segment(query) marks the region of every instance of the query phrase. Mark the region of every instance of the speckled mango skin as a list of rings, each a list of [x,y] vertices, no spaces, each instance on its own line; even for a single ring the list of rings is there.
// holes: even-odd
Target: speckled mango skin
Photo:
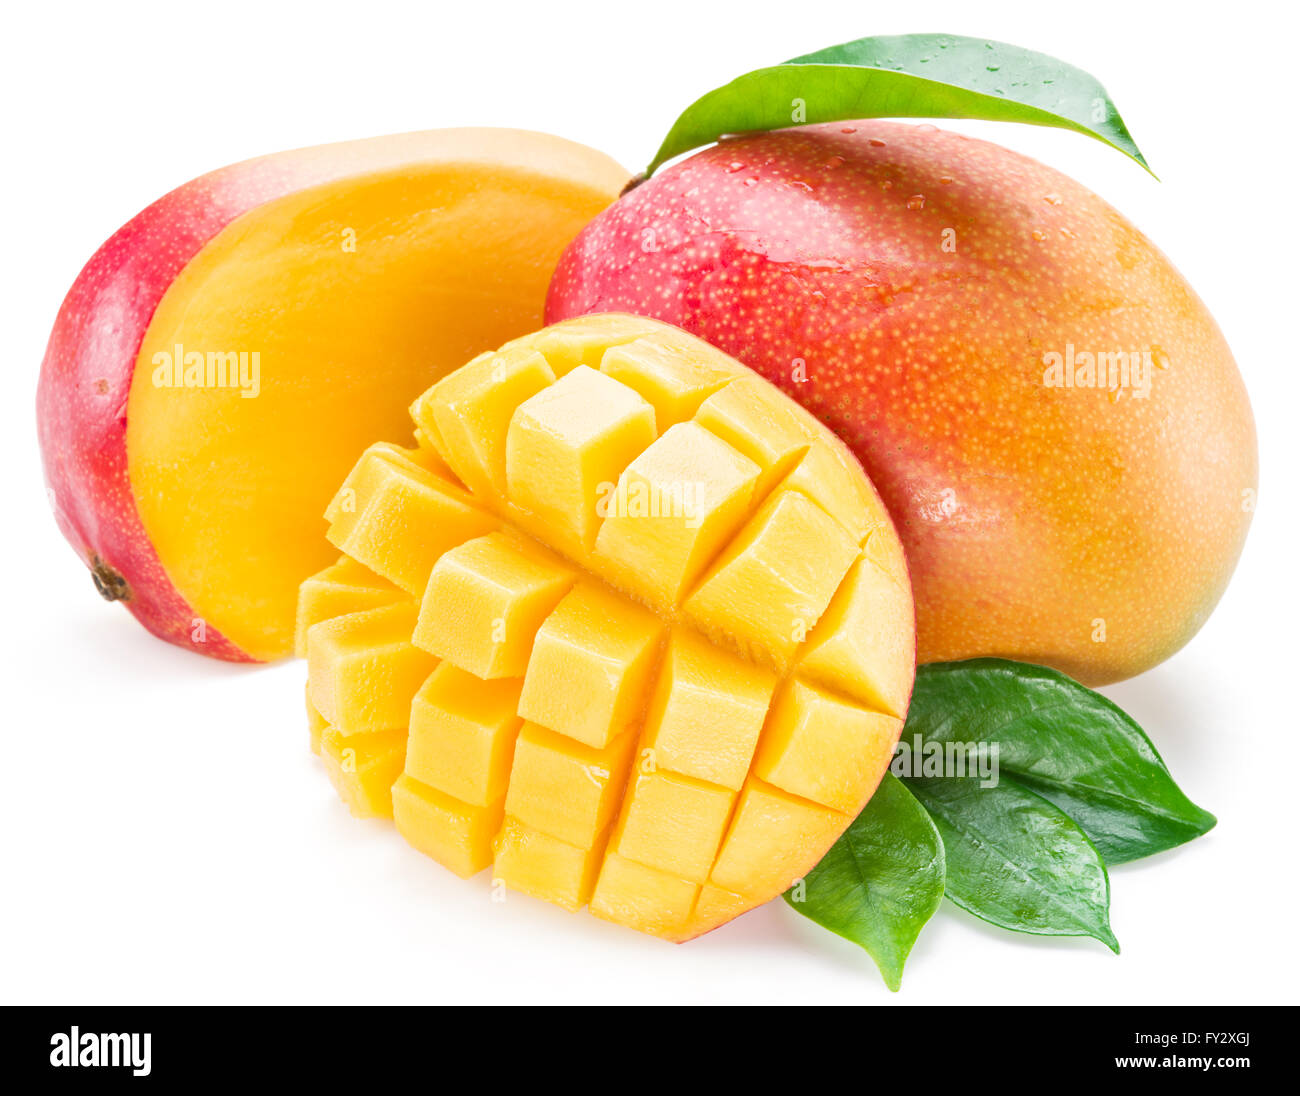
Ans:
[[[1052,665],[1091,685],[1123,680],[1155,665],[1187,643],[1218,602],[1239,556],[1253,507],[1257,478],[1256,430],[1244,386],[1225,340],[1203,303],[1157,248],[1114,209],[1070,178],[1005,148],[928,127],[869,121],[821,125],[724,140],[637,186],[584,230],[563,256],[550,287],[547,321],[614,309],[653,316],[690,330],[768,377],[830,425],[853,448],[893,514],[908,555],[916,596],[919,662],[999,656]],[[1044,383],[1049,351],[1066,355],[1068,346],[1086,352],[1137,351],[1152,355],[1148,396],[1130,387],[1053,387]]]

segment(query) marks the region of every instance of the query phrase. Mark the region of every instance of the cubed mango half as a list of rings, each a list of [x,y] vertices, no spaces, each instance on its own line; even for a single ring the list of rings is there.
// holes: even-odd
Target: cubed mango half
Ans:
[[[390,813],[406,842],[463,877],[488,869],[504,888],[672,940],[690,939],[778,895],[811,868],[865,804],[887,766],[904,718],[914,669],[912,605],[899,542],[871,484],[837,439],[779,391],[709,345],[654,320],[607,314],[559,324],[481,356],[415,400],[416,449],[383,444],[367,449],[330,509],[330,536],[345,558],[304,586],[301,611],[308,663],[311,728],[344,798],[360,813]]]

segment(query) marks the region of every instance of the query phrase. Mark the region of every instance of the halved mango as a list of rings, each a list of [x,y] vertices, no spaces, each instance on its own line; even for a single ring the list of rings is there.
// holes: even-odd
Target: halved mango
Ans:
[[[913,670],[912,610],[904,576],[885,569],[898,542],[868,481],[824,428],[775,389],[703,343],[655,322],[609,314],[555,326],[476,360],[427,391],[412,407],[422,440],[447,466],[440,472],[419,452],[367,451],[348,481],[354,509],[332,508],[331,540],[367,546],[367,565],[406,591],[424,573],[419,614],[409,600],[307,627],[312,696],[324,718],[355,734],[405,710],[410,734],[391,799],[397,827],[409,843],[463,876],[492,865],[505,887],[677,941],[699,934],[777,895],[813,866],[874,792],[900,732]],[[431,491],[456,500],[460,510],[439,512],[426,501]],[[322,605],[319,579],[303,600]]]
[[[365,444],[402,437],[408,397],[478,354],[540,324],[548,281],[562,251],[582,226],[615,199],[628,174],[602,154],[556,137],[516,130],[463,128],[396,135],[284,152],[235,164],[192,180],[151,204],[110,238],[88,262],[61,307],[43,362],[38,397],[40,440],[56,519],[106,598],[122,602],[152,633],[201,653],[238,661],[279,659],[293,650],[296,587],[333,555],[318,535],[320,509]]]

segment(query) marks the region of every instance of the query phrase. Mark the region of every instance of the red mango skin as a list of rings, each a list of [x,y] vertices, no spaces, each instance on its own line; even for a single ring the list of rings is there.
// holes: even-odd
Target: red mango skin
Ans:
[[[1187,643],[1217,603],[1238,560],[1253,508],[1258,472],[1254,423],[1245,388],[1225,340],[1203,303],[1157,248],[1113,208],[1067,176],[996,145],[927,127],[863,120],[726,139],[638,185],[591,223],[567,249],[551,282],[547,321],[603,311],[630,311],[676,324],[735,356],[801,402],[849,443],[889,507],[907,552],[917,605],[919,663],[995,655],[1051,665],[1092,686],[1120,680],[1151,668]],[[1049,354],[1075,351],[1150,354],[1149,385],[1058,386],[1048,383]]]
[[[177,274],[218,232],[243,212],[306,185],[305,173],[256,159],[197,178],[157,200],[115,233],[84,267],[61,305],[43,361],[37,397],[38,430],[49,494],[59,528],[90,569],[103,595],[120,600],[151,633],[175,644],[230,661],[253,661],[210,626],[197,631],[193,611],[172,585],[140,521],[128,477],[126,443],[127,402],[138,351],[156,307]]]

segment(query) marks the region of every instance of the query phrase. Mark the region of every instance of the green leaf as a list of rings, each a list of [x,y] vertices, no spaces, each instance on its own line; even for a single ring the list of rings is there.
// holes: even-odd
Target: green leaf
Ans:
[[[1095,937],[1116,953],[1120,948],[1108,924],[1109,882],[1103,860],[1082,830],[1054,805],[1012,782],[985,788],[974,776],[909,779],[906,784],[931,815],[943,840],[946,859],[946,894],[958,905],[986,921],[1010,930],[1039,935]]]
[[[944,895],[944,847],[929,815],[896,777],[887,772],[867,806],[803,881],[784,896],[795,910],[831,931],[861,946],[872,956],[890,989],[898,991],[905,961],[921,929],[937,909]]]
[[[1089,836],[1108,863],[1119,864],[1174,847],[1205,833],[1216,824],[1214,816],[1192,803],[1176,784],[1153,745],[1136,722],[1112,702],[1053,669],[993,658],[930,665],[920,667],[903,738],[905,748],[918,733],[923,742],[997,743],[999,775],[1036,792],[1068,814]]]
[[[702,96],[679,116],[645,173],[647,177],[668,160],[730,134],[783,128],[798,124],[869,118],[961,118],[1019,122],[1072,130],[1097,139],[1121,151],[1151,171],[1102,85],[1086,72],[1043,54],[999,42],[938,33],[864,38],[799,57],[784,64],[758,69]]]

